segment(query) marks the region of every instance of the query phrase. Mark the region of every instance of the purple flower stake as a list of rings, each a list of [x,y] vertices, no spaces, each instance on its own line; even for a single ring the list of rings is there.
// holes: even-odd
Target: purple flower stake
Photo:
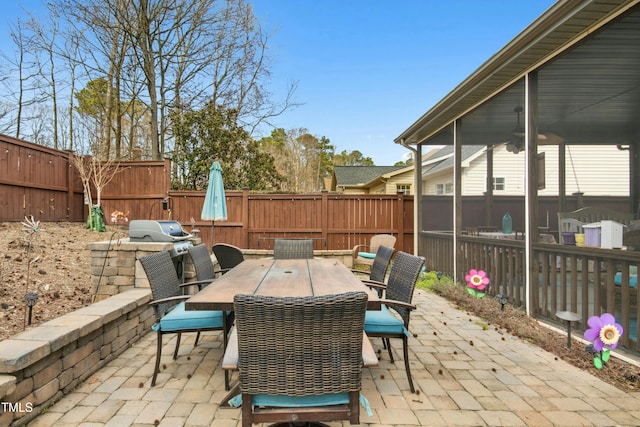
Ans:
[[[610,355],[610,350],[616,348],[619,340],[623,333],[623,329],[620,324],[616,323],[615,317],[609,313],[605,313],[601,316],[593,316],[588,319],[588,323],[589,329],[585,330],[584,337],[585,339],[593,342],[593,349],[597,354],[594,358],[594,365],[597,369],[601,369],[608,362]]]
[[[468,284],[468,293],[479,298],[483,297],[485,294],[485,288],[490,284],[490,280],[487,276],[485,271],[479,270],[471,269],[465,278]]]

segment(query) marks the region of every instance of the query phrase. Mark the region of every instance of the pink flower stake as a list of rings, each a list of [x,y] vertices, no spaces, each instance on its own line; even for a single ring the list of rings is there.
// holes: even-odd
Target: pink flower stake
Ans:
[[[485,288],[490,284],[490,280],[487,276],[485,271],[479,270],[471,269],[465,278],[468,284],[468,292],[472,295],[479,297],[483,297],[485,293]]]

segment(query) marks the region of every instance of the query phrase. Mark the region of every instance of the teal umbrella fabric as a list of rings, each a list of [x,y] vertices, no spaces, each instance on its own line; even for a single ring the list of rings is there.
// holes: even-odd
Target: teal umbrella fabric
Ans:
[[[227,220],[227,211],[224,186],[222,175],[222,169],[218,161],[214,161],[210,169],[209,181],[202,210],[200,219],[212,221],[212,227],[211,246],[213,246],[214,240],[214,221]]]

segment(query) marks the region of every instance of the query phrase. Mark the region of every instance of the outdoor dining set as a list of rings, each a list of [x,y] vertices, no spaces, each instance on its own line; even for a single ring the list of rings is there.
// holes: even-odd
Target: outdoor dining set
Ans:
[[[424,264],[424,259],[383,245],[376,246],[370,268],[364,271],[349,268],[338,260],[314,258],[312,239],[275,239],[273,258],[244,259],[241,249],[225,244],[213,244],[212,251],[218,264],[214,264],[206,244],[199,244],[188,249],[197,275],[195,281],[181,283],[167,251],[150,254],[140,259],[150,284],[156,321],[152,328],[157,334],[156,361],[151,384],[155,385],[161,366],[163,334],[178,334],[172,359],[177,360],[181,333],[196,332],[195,346],[202,331],[222,331],[224,354],[222,361],[227,393],[220,406],[241,406],[242,426],[249,426],[255,423],[316,423],[343,420],[359,424],[361,407],[369,413],[367,398],[361,394],[362,368],[377,365],[378,357],[369,339],[381,338],[392,362],[393,356],[390,338],[402,339],[405,369],[411,392],[415,392],[410,370],[408,346],[410,312],[416,308],[412,303],[415,286]],[[197,287],[196,293],[184,292]]]

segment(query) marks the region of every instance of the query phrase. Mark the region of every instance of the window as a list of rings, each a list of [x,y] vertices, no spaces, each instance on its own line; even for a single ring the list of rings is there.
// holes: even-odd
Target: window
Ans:
[[[396,187],[396,193],[401,193],[406,195],[410,195],[411,185],[407,184],[397,184]]]
[[[436,194],[440,195],[447,194],[452,194],[453,192],[453,183],[443,183],[439,184],[436,184]]]
[[[494,177],[493,180],[493,191],[504,191],[506,187],[505,184],[505,178],[503,177]]]

